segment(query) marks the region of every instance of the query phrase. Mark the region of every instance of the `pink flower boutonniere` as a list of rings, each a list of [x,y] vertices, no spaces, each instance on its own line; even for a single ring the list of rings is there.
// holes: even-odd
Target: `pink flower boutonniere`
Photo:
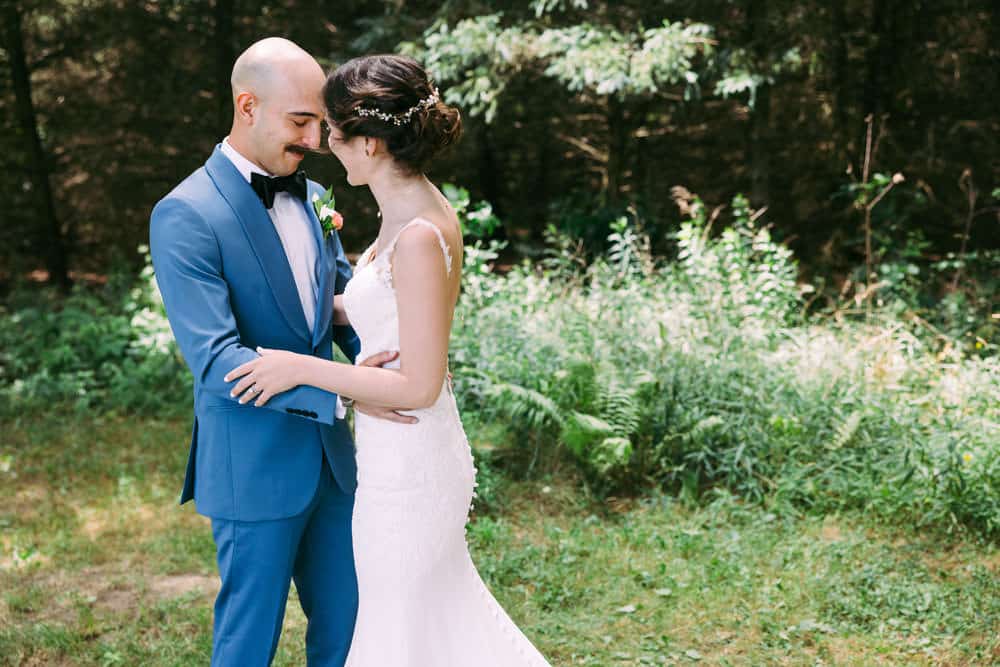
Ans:
[[[331,187],[321,196],[315,192],[312,197],[312,204],[321,225],[323,232],[324,238],[328,238],[334,231],[338,231],[342,229],[344,223],[342,215],[335,210],[335,198]]]

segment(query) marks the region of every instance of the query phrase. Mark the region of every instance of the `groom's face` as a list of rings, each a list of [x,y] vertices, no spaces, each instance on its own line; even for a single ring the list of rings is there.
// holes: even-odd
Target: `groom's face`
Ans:
[[[259,95],[251,133],[257,159],[260,165],[272,174],[281,176],[295,172],[307,152],[319,149],[321,138],[321,125],[324,114],[321,91],[325,78],[318,67],[314,70],[307,68],[302,71],[290,70],[287,77],[277,79]]]

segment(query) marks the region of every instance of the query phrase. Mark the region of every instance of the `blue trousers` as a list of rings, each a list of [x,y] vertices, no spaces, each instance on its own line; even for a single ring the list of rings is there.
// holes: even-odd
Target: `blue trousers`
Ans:
[[[354,496],[343,492],[333,479],[324,456],[320,480],[314,497],[305,511],[294,517],[271,521],[251,522],[211,519],[222,586],[215,603],[212,667],[250,667],[271,665],[279,641],[290,583],[294,579],[302,608],[308,620],[306,643],[308,666],[313,667],[342,667],[346,660],[357,616],[358,592],[353,556],[351,525]]]

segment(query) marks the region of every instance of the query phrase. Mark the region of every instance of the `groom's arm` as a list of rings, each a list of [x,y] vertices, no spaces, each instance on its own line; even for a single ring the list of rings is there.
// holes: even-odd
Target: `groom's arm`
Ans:
[[[150,224],[150,248],[157,282],[174,336],[192,373],[198,380],[203,391],[236,402],[230,395],[233,385],[222,379],[230,370],[260,355],[242,344],[230,303],[228,285],[222,274],[221,250],[213,231],[189,202],[176,198],[160,200],[153,211]],[[330,424],[334,422],[336,395],[310,386],[302,386],[276,396],[267,404],[268,408]]]

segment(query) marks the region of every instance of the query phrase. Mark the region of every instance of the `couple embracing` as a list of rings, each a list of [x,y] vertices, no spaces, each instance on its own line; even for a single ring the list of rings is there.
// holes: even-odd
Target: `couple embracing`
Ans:
[[[314,58],[290,41],[270,37],[253,45],[236,60],[232,76],[234,115],[232,130],[203,165],[156,205],[151,218],[150,243],[156,275],[174,335],[194,376],[194,429],[181,502],[195,499],[199,512],[210,517],[222,587],[215,602],[212,665],[242,667],[270,664],[278,644],[290,582],[294,580],[308,623],[306,643],[309,666],[392,667],[534,667],[548,664],[502,609],[480,579],[468,552],[464,534],[476,473],[447,373],[448,341],[462,270],[462,235],[454,210],[423,172],[434,155],[459,137],[459,112],[442,101],[419,63],[396,55],[354,58],[326,76]],[[380,232],[352,272],[331,220],[318,218],[311,202],[325,190],[297,169],[305,154],[320,148],[323,123],[329,124],[329,148],[346,169],[349,184],[369,186],[380,209]],[[344,418],[351,403],[356,413],[354,438]],[[332,361],[334,343],[354,364]]]

